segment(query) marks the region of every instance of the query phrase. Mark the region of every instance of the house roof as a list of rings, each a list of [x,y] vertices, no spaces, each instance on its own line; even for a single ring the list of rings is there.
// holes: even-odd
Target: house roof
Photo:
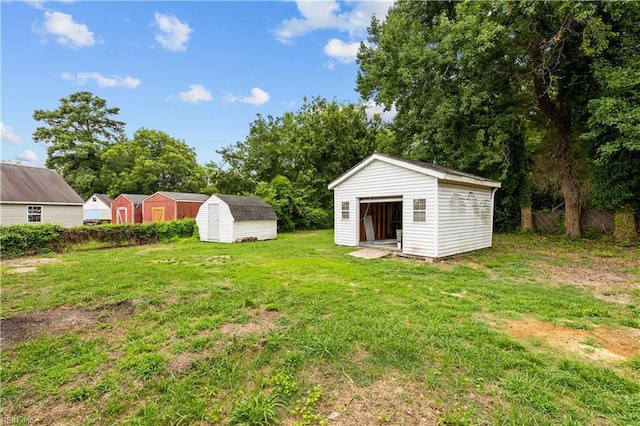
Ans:
[[[149,195],[139,194],[126,194],[124,193],[115,198],[121,197],[125,197],[126,198],[135,204],[141,204],[143,200],[149,197]]]
[[[227,195],[221,194],[214,194],[220,199],[228,205],[231,213],[235,221],[260,220],[277,220],[277,217],[272,207],[267,203],[258,197],[248,196]]]
[[[502,186],[500,182],[468,173],[447,168],[429,163],[405,159],[384,154],[375,153],[360,162],[328,185],[328,189],[334,189],[335,187],[351,177],[370,164],[375,161],[380,161],[440,179],[446,181],[470,184],[473,185],[498,188]]]
[[[84,201],[60,175],[54,171],[49,169],[2,163],[0,165],[0,202],[9,202],[47,203],[56,204],[83,205]]]
[[[171,192],[159,191],[151,195],[160,194],[167,196],[175,201],[185,201],[198,202],[202,202],[206,201],[210,196],[202,194],[191,193]],[[150,196],[146,197],[149,198]]]
[[[96,193],[89,197],[87,201],[91,200],[93,197],[97,197],[101,202],[108,206],[110,206],[113,200],[114,199],[110,197],[106,194],[102,194]]]

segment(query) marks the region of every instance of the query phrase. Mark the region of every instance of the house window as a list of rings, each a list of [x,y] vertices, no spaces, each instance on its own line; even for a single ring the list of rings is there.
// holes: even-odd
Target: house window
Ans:
[[[422,198],[423,199],[413,199],[413,222],[426,222],[426,199]]]
[[[42,206],[30,206],[32,205],[28,206],[28,223],[41,223],[42,221]]]
[[[343,220],[348,220],[349,218],[349,202],[342,202],[341,205],[341,211],[342,215],[341,216]]]
[[[93,202],[97,202],[97,197],[94,196],[92,199]]]

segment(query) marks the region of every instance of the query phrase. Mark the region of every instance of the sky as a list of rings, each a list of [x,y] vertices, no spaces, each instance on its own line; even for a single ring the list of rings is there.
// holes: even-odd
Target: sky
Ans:
[[[210,161],[222,164],[217,150],[244,140],[258,114],[277,117],[300,108],[305,100],[318,96],[341,102],[365,103],[355,90],[358,69],[355,58],[360,41],[365,41],[372,15],[383,21],[393,1],[180,1],[0,1],[1,26],[1,68],[0,117],[1,159],[41,167],[47,159],[46,144],[33,142],[32,133],[45,123],[32,119],[36,109],[55,110],[60,104],[60,99],[79,91],[88,91],[107,101],[107,106],[121,109],[115,118],[126,123],[125,131],[129,137],[142,128],[162,131],[194,148],[200,165]],[[371,111],[382,112],[380,107],[369,105]]]

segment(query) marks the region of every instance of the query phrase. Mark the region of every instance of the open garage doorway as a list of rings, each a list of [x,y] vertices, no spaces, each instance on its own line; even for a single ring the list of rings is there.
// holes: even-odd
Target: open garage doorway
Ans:
[[[359,201],[359,219],[360,224],[359,235],[359,239],[360,243],[378,244],[396,244],[400,236],[398,230],[402,230],[402,196],[397,197],[377,198],[361,198]]]

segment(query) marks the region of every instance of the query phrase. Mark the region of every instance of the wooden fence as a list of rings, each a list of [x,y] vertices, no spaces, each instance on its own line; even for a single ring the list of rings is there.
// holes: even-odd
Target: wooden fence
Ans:
[[[601,233],[613,233],[615,227],[614,222],[614,211],[587,209],[581,211],[580,225],[582,231],[591,231]],[[559,210],[550,212],[537,211],[533,213],[533,218],[534,228],[542,233],[557,234],[561,233],[564,222],[564,211]],[[638,232],[640,232],[640,221],[636,221],[638,226]]]

